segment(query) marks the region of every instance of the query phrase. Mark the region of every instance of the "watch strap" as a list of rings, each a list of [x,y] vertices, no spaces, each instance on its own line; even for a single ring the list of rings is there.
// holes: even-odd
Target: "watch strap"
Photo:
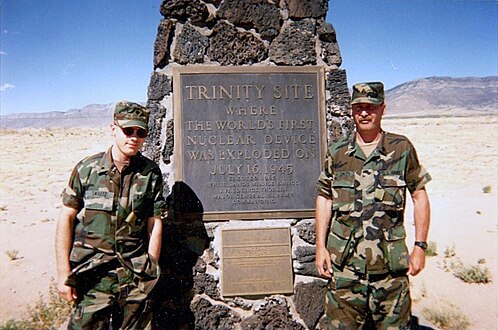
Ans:
[[[426,250],[428,246],[427,242],[423,241],[415,241],[414,245],[419,247],[423,249],[424,251]]]

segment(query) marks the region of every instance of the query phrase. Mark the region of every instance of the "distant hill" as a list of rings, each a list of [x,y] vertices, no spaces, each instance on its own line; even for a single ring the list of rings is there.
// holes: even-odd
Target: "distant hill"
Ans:
[[[386,98],[387,106],[386,117],[428,117],[498,115],[498,76],[489,76],[491,77],[471,78],[431,77],[416,80],[405,83],[386,91]],[[72,109],[65,112],[56,111],[41,113],[28,113],[4,115],[0,116],[0,128],[7,128],[14,129],[30,127],[36,128],[63,127],[104,127],[110,124],[115,103],[109,104],[92,104],[80,109]]]
[[[491,77],[473,78],[429,77],[405,83],[386,91],[387,110],[385,116],[406,117],[476,116],[481,115],[498,115],[498,76],[489,76]]]
[[[0,116],[0,127],[12,129],[25,128],[52,128],[61,127],[65,128],[72,127],[104,127],[110,125],[114,108],[114,102],[109,104],[94,104],[88,105],[81,109],[71,109],[65,112],[59,111],[55,111],[40,113],[25,113],[4,115]]]

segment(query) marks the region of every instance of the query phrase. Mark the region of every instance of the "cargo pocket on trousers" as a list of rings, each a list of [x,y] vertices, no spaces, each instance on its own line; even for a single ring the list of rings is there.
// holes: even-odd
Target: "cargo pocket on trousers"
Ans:
[[[332,277],[327,284],[327,288],[330,290],[337,290],[346,289],[351,290],[352,286],[358,283],[357,279],[346,278],[340,277],[333,275]]]
[[[400,277],[399,280],[401,285],[400,292],[400,293],[397,298],[393,311],[395,314],[399,315],[403,313],[409,313],[411,304],[410,295],[410,286],[408,277],[404,276],[406,277]]]
[[[396,226],[388,229],[384,229],[384,257],[388,267],[391,272],[395,272],[407,269],[409,266],[409,255],[408,250],[406,246],[405,241],[406,234],[404,226]]]
[[[358,228],[355,226],[349,226],[345,224],[335,220],[334,219],[331,230],[328,236],[328,242],[327,246],[331,256],[331,261],[337,266],[341,268],[343,267],[347,260],[354,250],[359,237],[357,237]]]

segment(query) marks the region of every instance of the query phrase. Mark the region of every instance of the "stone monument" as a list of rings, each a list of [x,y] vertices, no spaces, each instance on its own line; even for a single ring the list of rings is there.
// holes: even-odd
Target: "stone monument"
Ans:
[[[352,123],[349,113],[349,95],[345,71],[339,68],[342,61],[333,25],[324,21],[328,7],[328,0],[163,0],[160,7],[162,17],[154,46],[154,70],[149,84],[147,106],[151,112],[145,153],[159,163],[166,182],[165,191],[170,209],[165,219],[164,246],[160,262],[163,272],[155,293],[155,327],[161,329],[318,329],[323,321],[323,301],[326,282],[317,276],[314,264],[315,240],[314,220],[310,203],[317,196],[310,190],[314,185],[326,144],[352,131]],[[302,116],[299,109],[308,109],[308,103],[278,103],[286,97],[294,102],[309,102],[319,110]],[[230,184],[240,178],[253,183]],[[310,162],[300,162],[305,154]],[[289,74],[290,79],[280,77],[282,73]],[[296,78],[303,71],[310,75]],[[294,177],[296,169],[304,170]]]

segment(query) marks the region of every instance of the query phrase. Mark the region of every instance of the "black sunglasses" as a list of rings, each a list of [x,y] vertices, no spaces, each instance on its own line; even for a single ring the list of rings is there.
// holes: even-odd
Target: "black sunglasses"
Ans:
[[[139,138],[144,138],[146,137],[148,133],[147,130],[146,130],[142,128],[126,127],[122,127],[118,126],[127,137],[129,137],[133,136],[136,131],[136,136]]]

